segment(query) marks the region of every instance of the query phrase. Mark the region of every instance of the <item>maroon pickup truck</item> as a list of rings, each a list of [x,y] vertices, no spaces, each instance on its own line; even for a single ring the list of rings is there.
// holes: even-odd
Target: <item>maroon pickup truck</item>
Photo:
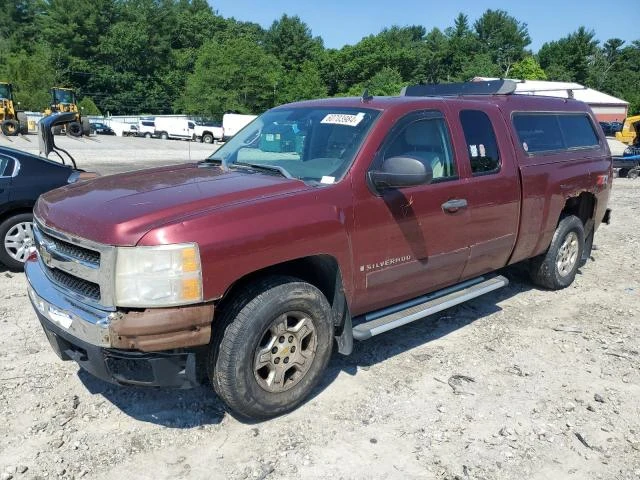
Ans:
[[[534,283],[553,290],[571,285],[579,266],[588,259],[597,226],[609,219],[607,204],[612,182],[612,162],[606,140],[589,107],[575,100],[511,94],[516,85],[503,81],[492,83],[408,87],[399,98],[338,98],[289,104],[265,112],[205,161],[111,176],[67,186],[42,196],[34,209],[36,249],[26,264],[30,299],[52,347],[63,360],[73,360],[96,376],[117,384],[186,387],[210,380],[216,392],[236,415],[262,419],[289,411],[303,401],[322,376],[335,344],[341,353],[350,354],[354,339],[363,340],[505,286],[507,279],[493,272],[516,262],[527,262]]]

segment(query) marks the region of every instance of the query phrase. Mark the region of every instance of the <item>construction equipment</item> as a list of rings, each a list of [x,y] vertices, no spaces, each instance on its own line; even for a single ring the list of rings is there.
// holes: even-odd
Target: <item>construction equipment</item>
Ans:
[[[7,136],[14,136],[20,134],[26,134],[28,131],[28,123],[26,113],[21,111],[16,111],[13,95],[13,88],[12,84],[4,82],[0,82],[0,126],[2,133]]]
[[[633,145],[636,139],[639,134],[640,128],[640,114],[635,116],[631,116],[626,118],[624,122],[623,127],[621,131],[615,134],[617,140],[621,142],[629,145]]]
[[[55,113],[75,113],[75,120],[60,126],[55,127],[54,133],[61,134],[63,127],[67,134],[75,137],[79,137],[83,135],[90,136],[90,124],[88,118],[83,118],[79,109],[76,95],[73,89],[61,87],[53,87],[51,90],[51,107],[45,110],[45,116]]]

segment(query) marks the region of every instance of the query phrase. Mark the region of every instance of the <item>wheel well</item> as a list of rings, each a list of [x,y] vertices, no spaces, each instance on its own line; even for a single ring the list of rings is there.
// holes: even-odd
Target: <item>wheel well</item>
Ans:
[[[25,213],[32,213],[33,211],[33,206],[24,206],[22,207],[16,208],[6,211],[1,214],[0,215],[0,223],[4,222],[7,219],[13,216]]]
[[[243,289],[249,284],[267,276],[280,275],[295,277],[316,287],[325,295],[334,313],[334,322],[337,327],[342,324],[347,307],[343,287],[341,274],[338,263],[335,258],[329,255],[314,255],[293,260],[267,267],[249,274],[236,281],[232,285],[218,302],[217,309],[224,309],[226,303],[234,298],[236,292]]]
[[[582,221],[583,225],[587,226],[588,222],[593,219],[595,213],[596,199],[594,195],[587,192],[583,192],[579,196],[570,198],[568,198],[561,213],[561,218],[570,215],[575,215]]]

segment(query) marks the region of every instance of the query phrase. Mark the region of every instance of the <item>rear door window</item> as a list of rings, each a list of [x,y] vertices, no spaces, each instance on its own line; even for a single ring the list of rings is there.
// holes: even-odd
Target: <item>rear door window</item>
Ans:
[[[499,151],[495,134],[493,127],[489,118],[485,112],[477,110],[464,110],[460,112],[460,119],[463,129],[469,158],[473,175],[479,175],[498,172],[500,169],[500,160]]]

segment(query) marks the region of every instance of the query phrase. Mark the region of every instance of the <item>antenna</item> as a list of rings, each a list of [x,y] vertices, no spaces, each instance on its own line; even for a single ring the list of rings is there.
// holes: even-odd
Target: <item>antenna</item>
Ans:
[[[369,94],[368,88],[365,88],[365,89],[362,94],[361,101],[363,103],[365,103],[371,101],[373,98],[373,96]]]

